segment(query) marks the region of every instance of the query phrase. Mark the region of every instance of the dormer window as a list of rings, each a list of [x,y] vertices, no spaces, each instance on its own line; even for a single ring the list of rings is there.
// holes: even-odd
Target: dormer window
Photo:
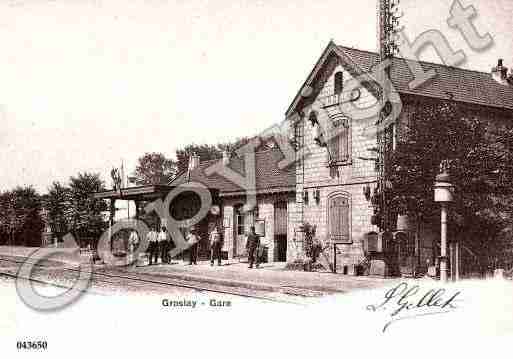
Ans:
[[[343,89],[343,72],[341,71],[337,72],[336,72],[334,76],[334,93],[337,94],[341,94]]]

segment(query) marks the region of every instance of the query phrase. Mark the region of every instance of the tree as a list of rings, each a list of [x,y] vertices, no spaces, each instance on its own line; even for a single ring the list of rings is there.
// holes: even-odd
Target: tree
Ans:
[[[97,240],[107,227],[107,224],[102,213],[108,209],[105,201],[100,199],[96,199],[91,195],[96,192],[104,191],[105,187],[104,183],[101,179],[99,174],[95,173],[86,173],[80,173],[75,177],[70,177],[70,213],[69,217],[70,223],[70,229],[74,235],[78,238],[81,243],[84,238]]]
[[[483,265],[487,265],[502,245],[498,239],[502,231],[511,224],[512,202],[509,198],[513,191],[513,136],[510,130],[493,125],[493,123],[480,120],[457,104],[449,102],[433,103],[428,102],[416,107],[408,120],[409,126],[390,157],[389,169],[391,185],[388,207],[397,214],[407,214],[417,218],[418,222],[438,223],[440,207],[433,201],[433,184],[441,162],[446,160],[450,165],[451,180],[455,187],[455,202],[451,204],[450,217],[453,237],[457,236],[468,246],[480,254]]]
[[[17,201],[13,191],[8,191],[1,194],[0,199],[0,210],[1,214],[0,219],[0,224],[3,232],[4,242],[8,245],[17,245],[17,236],[21,229],[25,220],[26,214],[21,211],[17,203]]]
[[[187,170],[190,156],[195,153],[200,157],[200,161],[206,161],[210,160],[219,159],[222,157],[222,151],[218,147],[214,145],[204,144],[200,145],[193,144],[185,146],[184,148],[176,150],[177,165],[178,173],[181,173]]]
[[[190,156],[195,153],[200,157],[200,161],[206,161],[220,159],[222,158],[223,151],[227,151],[232,154],[240,149],[254,139],[260,142],[255,151],[260,151],[272,147],[276,145],[276,141],[270,137],[259,136],[255,136],[251,138],[247,137],[241,137],[229,142],[219,143],[215,145],[205,144],[198,145],[194,144],[188,145],[176,151],[177,165],[178,173],[185,172],[188,168],[188,164]]]
[[[167,184],[177,173],[177,164],[174,160],[166,158],[163,153],[157,153],[146,153],[138,159],[138,163],[135,170],[134,175],[137,184]]]
[[[41,207],[41,197],[31,185],[24,187],[16,187],[14,190],[5,192],[0,195],[0,225],[7,243],[13,245],[29,245],[33,246],[40,245],[41,241],[41,232],[44,225],[40,215]]]
[[[67,186],[63,185],[58,182],[53,182],[51,186],[48,190],[48,194],[44,197],[44,206],[47,211],[47,220],[52,232],[56,235],[58,240],[62,241],[63,236],[71,230],[71,189]]]
[[[41,197],[32,186],[28,186],[15,188],[14,193],[17,200],[17,203],[22,212],[25,219],[21,228],[19,241],[24,245],[37,246],[41,245],[41,237],[44,224],[41,215],[42,204],[41,203]]]

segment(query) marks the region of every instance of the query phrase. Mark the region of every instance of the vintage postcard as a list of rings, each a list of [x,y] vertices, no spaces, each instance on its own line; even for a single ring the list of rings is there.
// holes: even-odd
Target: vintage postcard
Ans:
[[[0,352],[5,359],[26,355],[59,358],[184,356],[189,358],[304,357],[509,357],[513,326],[513,0],[51,0],[1,0],[0,5],[0,159],[3,167],[0,182]]]

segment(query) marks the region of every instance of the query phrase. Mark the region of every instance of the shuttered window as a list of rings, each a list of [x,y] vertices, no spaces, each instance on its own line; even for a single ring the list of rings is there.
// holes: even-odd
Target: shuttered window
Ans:
[[[350,241],[350,214],[349,199],[341,195],[333,197],[331,199],[330,197],[328,209],[329,227],[329,232],[331,240],[340,241]]]
[[[345,119],[333,121],[332,130],[332,134],[330,140],[328,141],[329,149],[330,159],[332,163],[342,162],[346,162],[350,160],[349,151],[349,121]]]

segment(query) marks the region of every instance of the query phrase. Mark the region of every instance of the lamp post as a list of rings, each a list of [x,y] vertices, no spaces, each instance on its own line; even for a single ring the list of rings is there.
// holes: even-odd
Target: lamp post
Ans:
[[[454,187],[450,181],[450,177],[447,171],[447,165],[443,163],[441,166],[442,172],[436,176],[434,187],[434,198],[435,202],[439,202],[441,205],[441,228],[440,273],[440,280],[443,282],[447,282],[447,204],[453,201],[453,193]]]

